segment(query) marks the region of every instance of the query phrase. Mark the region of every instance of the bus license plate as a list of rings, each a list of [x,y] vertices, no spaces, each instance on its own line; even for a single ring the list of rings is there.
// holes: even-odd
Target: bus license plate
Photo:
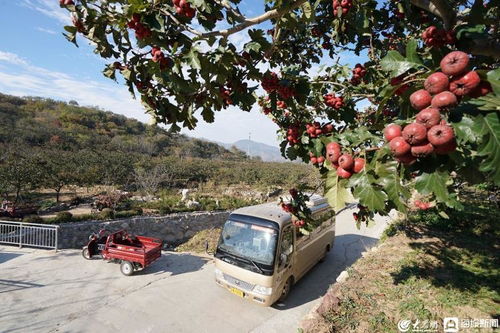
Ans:
[[[235,288],[230,288],[230,291],[234,294],[240,297],[244,297],[244,295],[243,291],[240,290]]]

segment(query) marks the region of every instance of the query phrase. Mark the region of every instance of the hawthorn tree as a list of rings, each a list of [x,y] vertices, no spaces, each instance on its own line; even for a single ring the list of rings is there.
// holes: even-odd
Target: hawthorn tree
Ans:
[[[358,0],[263,0],[263,14],[247,18],[239,8],[240,0],[60,0],[60,4],[71,13],[74,25],[65,27],[67,39],[76,44],[78,34],[91,41],[96,53],[109,61],[103,75],[115,80],[121,75],[132,94],[140,98],[146,109],[158,122],[168,124],[176,131],[181,127],[194,128],[198,117],[212,123],[215,112],[233,106],[247,112],[256,104],[279,126],[282,155],[292,160],[301,159],[318,167],[325,179],[325,195],[337,211],[354,197],[360,202],[359,220],[364,220],[375,212],[386,214],[390,209],[406,212],[413,189],[425,196],[426,202],[418,204],[424,209],[430,206],[460,208],[458,181],[500,183],[500,76],[499,0],[412,0],[390,1]],[[293,200],[282,207],[306,223],[298,223],[307,230],[309,209],[302,203],[306,198],[299,192],[291,190]],[[360,55],[367,60],[352,67],[341,61],[340,56]]]

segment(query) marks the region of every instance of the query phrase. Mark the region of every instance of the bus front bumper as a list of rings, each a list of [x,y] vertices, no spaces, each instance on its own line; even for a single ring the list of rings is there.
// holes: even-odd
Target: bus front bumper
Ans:
[[[262,306],[270,306],[275,302],[272,298],[274,294],[269,295],[265,295],[252,291],[244,290],[236,285],[231,284],[224,280],[216,276],[215,280],[218,285],[223,288],[236,295],[237,296],[247,300],[252,301]]]

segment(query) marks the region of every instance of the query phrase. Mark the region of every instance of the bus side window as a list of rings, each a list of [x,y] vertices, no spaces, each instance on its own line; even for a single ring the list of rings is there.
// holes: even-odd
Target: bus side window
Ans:
[[[294,250],[293,237],[293,229],[290,227],[288,227],[283,231],[281,244],[280,249],[280,266],[287,266],[291,259],[291,254],[292,254]]]

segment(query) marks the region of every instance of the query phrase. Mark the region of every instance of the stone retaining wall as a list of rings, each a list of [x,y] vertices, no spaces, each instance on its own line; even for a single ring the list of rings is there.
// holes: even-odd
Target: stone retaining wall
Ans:
[[[126,229],[133,234],[154,237],[162,239],[165,243],[167,247],[175,246],[187,240],[196,233],[202,230],[222,226],[230,213],[225,211],[223,212],[201,212],[179,213],[156,217],[144,216],[106,221],[88,221],[76,223],[68,223],[60,224],[58,239],[58,248],[81,248],[87,244],[89,235],[102,229],[107,229],[111,231],[117,231],[122,229]]]

